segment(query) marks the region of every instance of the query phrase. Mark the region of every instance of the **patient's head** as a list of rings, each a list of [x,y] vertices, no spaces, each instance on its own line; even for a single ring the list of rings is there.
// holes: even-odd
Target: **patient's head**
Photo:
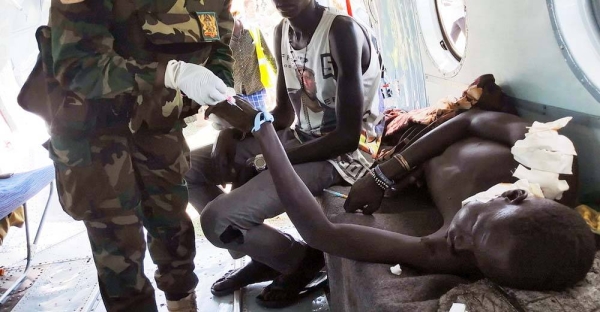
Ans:
[[[527,197],[527,192],[520,190],[512,190],[487,203],[471,202],[461,209],[452,221],[448,233],[448,241],[456,251],[467,251],[472,252],[479,268],[486,277],[502,285],[522,289],[547,290],[560,290],[573,285],[584,278],[592,265],[595,253],[595,244],[593,235],[583,219],[573,210],[552,200]]]

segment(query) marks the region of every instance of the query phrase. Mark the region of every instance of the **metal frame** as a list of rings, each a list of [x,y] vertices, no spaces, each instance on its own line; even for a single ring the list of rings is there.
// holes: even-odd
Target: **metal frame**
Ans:
[[[456,51],[454,44],[448,36],[449,31],[447,31],[444,25],[442,15],[439,8],[439,0],[434,0],[434,3],[437,16],[438,23],[442,34],[442,39],[447,49],[446,50],[459,62],[462,60],[463,56]],[[466,50],[466,45],[463,53],[464,54]],[[465,32],[465,38],[467,35]],[[465,17],[466,19],[466,14]]]
[[[546,0],[551,23],[554,32],[555,38],[565,59],[571,70],[580,82],[597,101],[600,101],[600,82],[598,77],[589,77],[589,70],[587,74],[583,67],[591,68],[598,65],[600,60],[581,57],[581,51],[598,50],[598,46],[591,37],[595,37],[597,41],[600,24],[596,26],[595,31],[588,31],[587,36],[588,40],[580,41],[576,44],[569,45],[566,37],[573,35],[573,32],[566,33],[561,27],[560,12],[556,10],[557,4],[567,3],[568,5],[572,5],[571,1],[575,4],[580,6],[580,12],[589,13],[587,19],[582,17],[578,24],[584,29],[588,30],[586,23],[591,18],[597,24],[600,18],[596,15],[599,10],[597,5],[592,6],[592,1],[586,0]],[[581,64],[582,60],[591,61],[591,63]],[[562,21],[563,24],[567,22]]]
[[[445,49],[439,44],[442,40],[446,46],[443,27],[440,23],[439,15],[437,9],[437,0],[429,0],[425,1],[415,0],[411,0],[414,8],[412,11],[415,19],[418,23],[418,30],[421,40],[426,52],[434,66],[444,78],[448,78],[456,76],[461,70],[467,56],[469,43],[468,34],[468,13],[466,16],[466,24],[467,34],[465,51],[458,61],[449,49]],[[471,0],[465,0],[465,7],[467,7],[467,2]]]
[[[32,244],[31,245],[29,230],[29,219],[27,213],[27,202],[23,203],[24,211],[24,219],[26,235],[27,251],[27,255],[25,268],[23,272],[19,278],[4,292],[0,298],[0,306],[3,304],[13,291],[17,289],[26,277],[28,273],[31,268],[31,262],[35,253],[37,244],[40,234],[52,196],[54,187],[54,181],[50,181],[50,188],[48,198],[37,230]]]

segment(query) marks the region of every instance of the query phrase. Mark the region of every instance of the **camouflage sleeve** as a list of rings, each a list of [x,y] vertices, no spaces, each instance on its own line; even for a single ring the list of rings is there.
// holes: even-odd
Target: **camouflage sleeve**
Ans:
[[[49,24],[51,28],[53,65],[54,75],[63,87],[74,92],[87,99],[112,98],[123,93],[136,94],[151,90],[154,83],[158,63],[141,64],[132,59],[125,59],[117,54],[113,49],[114,38],[108,30],[109,24],[113,18],[113,0],[84,0],[80,1],[52,0]]]
[[[234,22],[233,18],[230,12],[231,0],[220,0],[225,1],[224,6],[224,10],[219,14],[218,21],[219,32],[222,39],[213,43],[211,54],[205,66],[225,82],[227,86],[234,87],[233,70],[234,60],[229,45],[231,38]],[[211,0],[215,2],[219,0]]]

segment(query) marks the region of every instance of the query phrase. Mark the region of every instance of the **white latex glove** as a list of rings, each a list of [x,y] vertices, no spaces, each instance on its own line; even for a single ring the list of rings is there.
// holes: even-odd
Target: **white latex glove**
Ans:
[[[175,60],[170,60],[167,65],[165,75],[165,86],[172,89],[179,89],[190,98],[201,105],[213,105],[227,99],[229,91],[227,86],[222,80],[209,70],[203,66]]]

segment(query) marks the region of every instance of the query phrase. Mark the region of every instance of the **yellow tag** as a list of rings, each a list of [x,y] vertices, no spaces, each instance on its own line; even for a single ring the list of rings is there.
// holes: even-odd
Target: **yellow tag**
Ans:
[[[203,37],[205,41],[214,41],[220,39],[219,31],[217,22],[216,13],[214,12],[196,12],[201,25]]]
[[[59,1],[63,4],[74,4],[84,2],[84,0],[61,0]]]
[[[590,227],[593,233],[600,234],[600,213],[585,205],[581,205],[575,208],[575,209],[583,218]]]

